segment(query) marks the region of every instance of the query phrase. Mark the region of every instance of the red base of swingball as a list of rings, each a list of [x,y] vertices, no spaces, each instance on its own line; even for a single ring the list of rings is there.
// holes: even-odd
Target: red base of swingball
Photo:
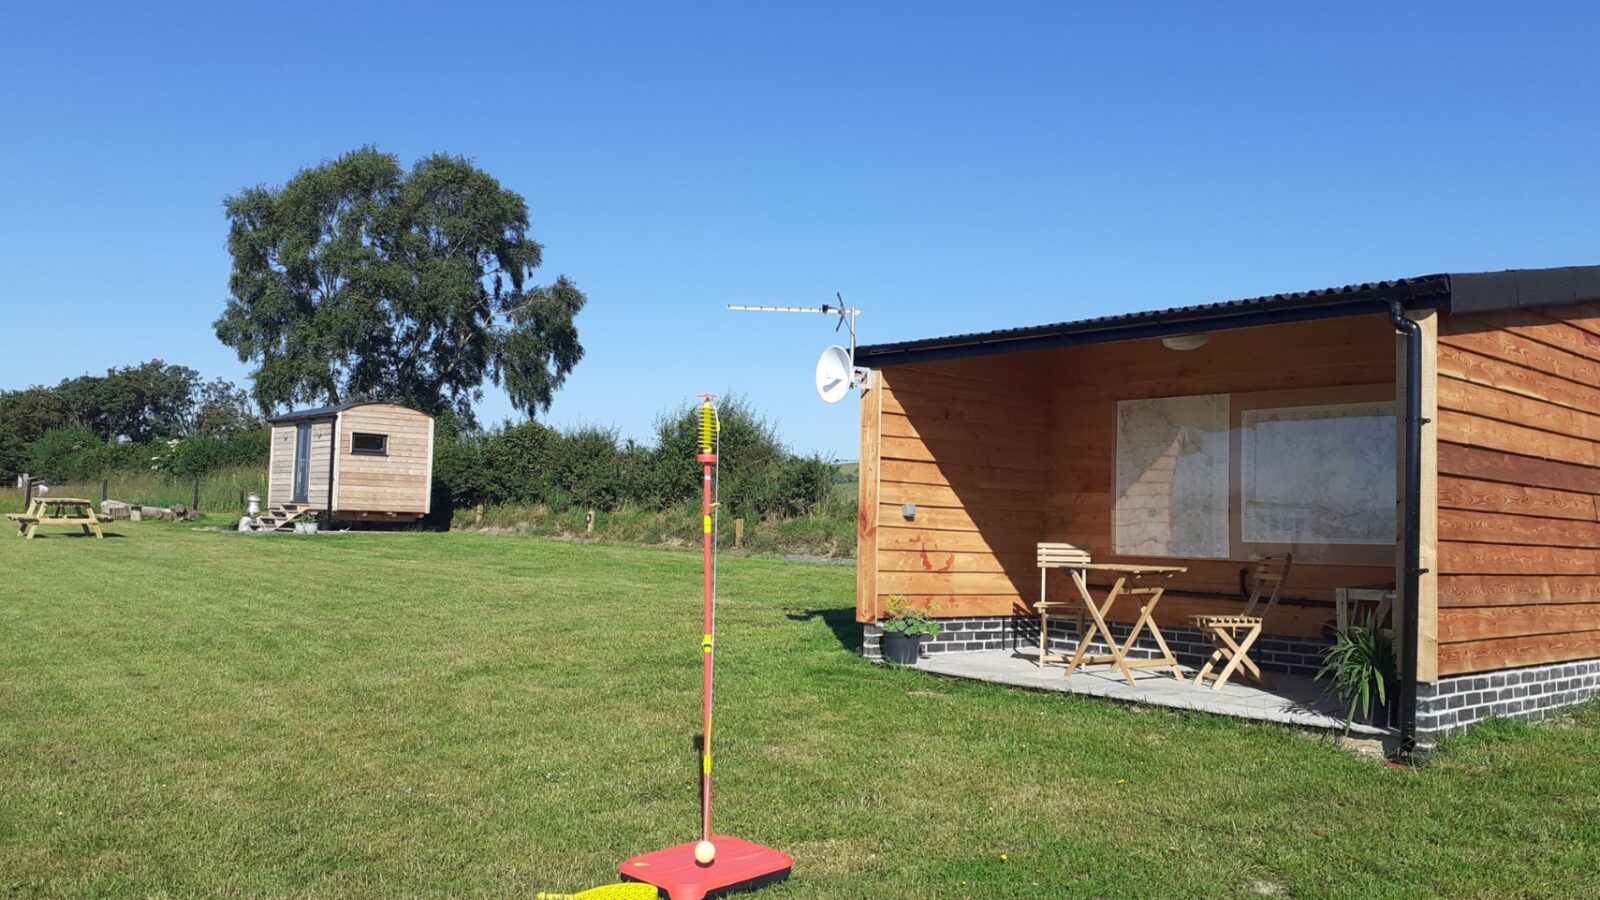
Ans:
[[[706,897],[753,889],[788,878],[793,859],[785,853],[731,836],[715,835],[711,840],[717,851],[711,865],[702,866],[694,860],[694,851],[697,840],[627,859],[620,864],[619,871],[625,878],[650,884],[666,891],[671,900],[701,900]]]

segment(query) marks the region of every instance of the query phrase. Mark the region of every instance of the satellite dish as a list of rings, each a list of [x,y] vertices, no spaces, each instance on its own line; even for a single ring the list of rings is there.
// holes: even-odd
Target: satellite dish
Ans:
[[[839,402],[850,392],[853,380],[853,365],[849,351],[843,347],[835,345],[825,349],[817,361],[815,372],[815,385],[819,396],[826,402],[831,404]]]

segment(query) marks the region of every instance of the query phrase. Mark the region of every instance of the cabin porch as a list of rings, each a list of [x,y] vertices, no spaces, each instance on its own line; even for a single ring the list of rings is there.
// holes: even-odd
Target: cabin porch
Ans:
[[[1306,676],[1274,674],[1260,685],[1241,679],[1232,680],[1217,690],[1193,684],[1194,666],[1184,666],[1185,680],[1176,680],[1166,670],[1148,669],[1137,672],[1135,687],[1103,667],[1084,668],[1065,678],[1059,666],[1038,667],[1029,648],[932,654],[918,663],[917,668],[928,673],[1008,685],[1033,690],[1055,691],[1190,711],[1332,731],[1346,729],[1345,711],[1338,699],[1324,693],[1325,684]],[[1360,722],[1349,723],[1349,733],[1371,737],[1390,737],[1394,731]]]
[[[1309,684],[1334,630],[1337,596],[1345,589],[1382,590],[1395,587],[1399,466],[1396,374],[1402,345],[1386,315],[1362,314],[1322,320],[1221,330],[1187,342],[1153,338],[903,362],[874,368],[874,383],[863,399],[861,507],[857,616],[866,626],[870,656],[888,597],[934,612],[946,631],[928,645],[920,667],[946,674],[1107,696],[1149,694],[1149,702],[1219,711],[1272,710],[1272,716],[1318,727],[1343,726]],[[1062,664],[1037,667],[1040,575],[1034,552],[1039,541],[1086,547],[1095,563],[1179,566],[1153,616],[1190,678],[1213,648],[1190,617],[1241,614],[1257,560],[1292,553],[1294,568],[1251,656],[1269,675],[1262,689],[1237,676],[1220,691],[1176,682],[1169,669],[1142,669],[1133,688],[1100,665],[1065,678]],[[1049,644],[1058,652],[1076,649],[1075,622],[1052,617]],[[1122,640],[1140,608],[1130,597],[1106,616]],[[1051,571],[1044,580],[1051,601],[1074,590],[1064,574]],[[1104,596],[1108,579],[1090,574],[1095,596]],[[1146,634],[1135,648],[1155,649]]]

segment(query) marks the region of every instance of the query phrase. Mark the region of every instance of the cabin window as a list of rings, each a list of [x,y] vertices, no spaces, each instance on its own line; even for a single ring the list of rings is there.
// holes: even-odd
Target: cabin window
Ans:
[[[1244,411],[1241,422],[1241,536],[1244,543],[1279,543],[1392,545],[1396,534],[1396,421],[1393,401],[1265,409]]]
[[[1372,565],[1386,564],[1396,535],[1396,408],[1391,384],[1125,400],[1116,404],[1115,490],[1112,525],[1114,553],[1127,556],[1232,559],[1289,551],[1308,562]]]
[[[362,433],[358,432],[352,434],[352,440],[351,453],[357,455],[376,455],[380,456],[387,455],[387,435],[370,433]]]
[[[1222,394],[1120,401],[1117,405],[1116,440],[1116,499],[1114,511],[1114,545],[1117,554],[1137,556],[1223,558],[1229,555],[1229,505],[1230,485],[1229,396]]]

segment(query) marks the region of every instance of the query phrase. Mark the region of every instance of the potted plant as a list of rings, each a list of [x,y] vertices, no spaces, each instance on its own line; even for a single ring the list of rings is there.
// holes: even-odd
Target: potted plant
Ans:
[[[1398,682],[1396,658],[1393,642],[1369,616],[1365,624],[1350,631],[1335,633],[1333,645],[1325,651],[1324,663],[1315,677],[1331,679],[1324,693],[1333,692],[1346,704],[1347,734],[1348,724],[1355,721],[1359,712],[1362,721],[1380,728],[1389,728],[1391,704],[1398,696],[1394,689]]]
[[[885,617],[881,620],[883,657],[888,662],[901,665],[912,665],[917,661],[923,637],[935,635],[940,631],[940,624],[931,617],[937,610],[936,604],[930,604],[927,610],[906,607],[905,596],[893,595],[885,600]]]

